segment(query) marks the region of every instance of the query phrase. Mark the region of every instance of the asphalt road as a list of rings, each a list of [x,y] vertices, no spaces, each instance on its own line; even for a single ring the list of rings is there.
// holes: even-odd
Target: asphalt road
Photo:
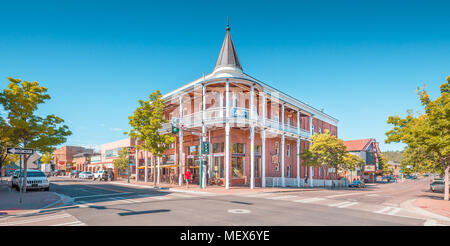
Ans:
[[[27,216],[5,219],[0,219],[0,225],[8,223],[12,225],[68,225],[81,226],[110,225],[189,226],[214,225],[233,226],[276,226],[281,225],[308,226],[412,226],[423,225],[427,223],[428,218],[403,207],[402,204],[427,191],[428,182],[424,180],[411,180],[401,184],[390,184],[372,185],[362,189],[332,190],[289,190],[285,192],[268,192],[262,193],[225,195],[221,194],[185,192],[173,192],[113,184],[102,181],[78,180],[66,178],[52,178],[51,191],[55,192],[64,196],[69,204],[63,207],[48,209]]]

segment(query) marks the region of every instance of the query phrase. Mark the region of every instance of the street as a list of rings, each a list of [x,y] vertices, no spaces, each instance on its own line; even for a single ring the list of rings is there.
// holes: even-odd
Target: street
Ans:
[[[363,226],[410,226],[433,225],[450,225],[449,220],[434,218],[408,207],[408,202],[412,199],[428,193],[427,188],[428,183],[426,179],[418,180],[408,180],[403,183],[379,184],[369,184],[366,188],[337,190],[315,189],[287,189],[275,192],[251,192],[228,194],[208,192],[177,192],[160,190],[149,187],[128,186],[124,184],[75,179],[64,177],[52,177],[51,190],[63,198],[64,204],[26,214],[0,216],[0,226],[11,225],[88,226],[106,225],[119,226],[143,225],[154,226],[158,225],[169,226],[209,226],[214,225],[233,226],[279,226],[283,225],[302,226],[338,226],[342,225]]]

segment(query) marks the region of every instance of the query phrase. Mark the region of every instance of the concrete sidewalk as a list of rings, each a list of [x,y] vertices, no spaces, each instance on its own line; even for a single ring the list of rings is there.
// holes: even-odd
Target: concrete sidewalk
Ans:
[[[127,184],[127,180],[116,180],[111,182],[116,184],[123,185],[138,186],[158,189],[171,191],[178,192],[193,192],[221,194],[246,194],[268,192],[278,193],[281,192],[315,191],[324,190],[331,190],[326,188],[320,187],[315,188],[301,187],[264,187],[266,188],[259,187],[255,187],[254,189],[244,186],[234,186],[226,189],[222,186],[208,186],[203,189],[199,187],[199,185],[190,184],[188,189],[184,183],[181,187],[177,184],[173,184],[161,183],[155,186],[154,187],[153,182],[148,182],[146,183],[142,181],[131,181]],[[334,190],[340,190],[339,188]]]
[[[54,205],[61,201],[61,197],[54,192],[42,191],[28,191],[22,194],[22,203],[19,202],[20,193],[15,190],[16,189],[11,190],[8,182],[4,178],[3,182],[0,182],[0,216],[11,215],[34,211],[40,209]]]
[[[414,202],[414,206],[418,207],[437,214],[450,218],[450,201],[441,200],[425,198],[419,198]]]

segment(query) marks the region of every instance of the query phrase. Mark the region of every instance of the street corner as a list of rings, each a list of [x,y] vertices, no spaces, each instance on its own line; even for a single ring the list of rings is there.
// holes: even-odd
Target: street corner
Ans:
[[[414,206],[442,216],[444,216],[450,219],[450,201],[440,200],[434,199],[420,198],[413,202]]]

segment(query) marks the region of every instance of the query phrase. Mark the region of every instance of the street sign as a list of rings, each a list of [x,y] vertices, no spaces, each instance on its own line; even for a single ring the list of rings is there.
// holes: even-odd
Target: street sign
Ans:
[[[19,148],[9,147],[7,148],[7,152],[8,154],[25,155],[32,155],[34,153],[34,149]]]

